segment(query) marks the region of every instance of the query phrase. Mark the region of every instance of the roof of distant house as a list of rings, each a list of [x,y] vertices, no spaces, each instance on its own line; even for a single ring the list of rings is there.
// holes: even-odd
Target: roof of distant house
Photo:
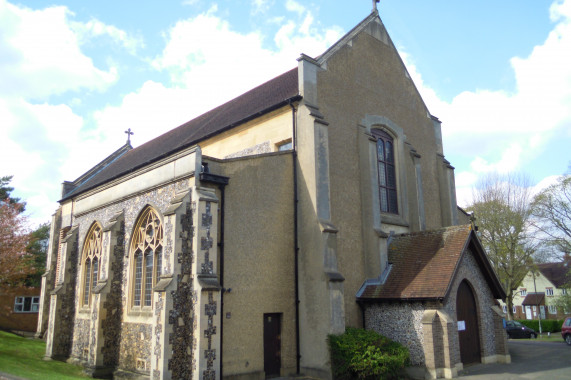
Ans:
[[[571,280],[570,269],[568,261],[564,261],[562,262],[537,264],[539,271],[555,286],[559,288],[563,286]]]
[[[493,293],[495,298],[505,298],[505,294],[477,238],[469,225],[442,228],[437,230],[395,235],[389,245],[388,259],[392,266],[389,274],[384,283],[372,281],[364,284],[357,296],[361,300],[379,301],[402,300],[441,300],[448,296],[451,284],[458,269],[461,259],[467,252],[468,246],[473,254]]]
[[[66,199],[91,189],[186,148],[262,115],[273,111],[301,98],[298,87],[298,69],[294,68],[247,92],[222,105],[207,112],[134,149],[125,152],[119,157],[103,166],[87,180],[70,182],[70,184],[78,182],[73,190],[62,195],[62,200]],[[80,178],[87,177],[84,173]],[[156,126],[160,128],[164,126]]]

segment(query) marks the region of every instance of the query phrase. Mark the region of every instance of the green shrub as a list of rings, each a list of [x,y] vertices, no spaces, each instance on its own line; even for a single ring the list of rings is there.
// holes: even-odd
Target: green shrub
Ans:
[[[563,320],[547,320],[541,319],[542,334],[543,333],[551,332],[552,333],[556,332],[560,332]],[[539,332],[539,320],[519,320],[523,325],[533,329],[537,332]]]
[[[387,379],[398,377],[399,373],[409,362],[409,353],[407,348],[373,331],[355,328],[347,328],[345,333],[340,335],[329,335],[328,342],[330,350],[332,369],[334,379],[338,380],[361,379]]]

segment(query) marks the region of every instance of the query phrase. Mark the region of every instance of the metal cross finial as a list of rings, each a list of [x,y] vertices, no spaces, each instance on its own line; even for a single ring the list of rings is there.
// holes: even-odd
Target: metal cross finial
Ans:
[[[126,133],[128,136],[127,143],[130,144],[130,136],[135,134],[134,133],[134,132],[131,131],[131,128],[128,129],[128,130],[123,133]]]

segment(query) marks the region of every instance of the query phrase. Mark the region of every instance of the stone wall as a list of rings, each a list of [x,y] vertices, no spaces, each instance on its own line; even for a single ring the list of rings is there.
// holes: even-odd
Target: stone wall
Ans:
[[[186,204],[186,212],[181,217],[181,251],[177,255],[177,259],[180,264],[180,273],[176,277],[176,290],[172,292],[172,298],[173,306],[172,310],[168,310],[168,324],[172,326],[172,333],[169,337],[169,343],[172,347],[172,357],[168,363],[168,370],[172,372],[172,379],[190,379],[196,369],[196,363],[193,359],[196,348],[196,340],[193,333],[196,325],[195,316],[196,292],[193,288],[193,282],[191,281],[193,257],[192,240],[194,232],[191,202]],[[166,237],[170,236],[169,230],[173,227],[167,224],[166,229]],[[167,247],[170,245],[167,239]]]
[[[121,323],[123,308],[121,293],[121,288],[124,268],[125,264],[123,259],[125,250],[124,242],[125,230],[125,223],[121,222],[115,241],[112,249],[111,266],[112,277],[110,279],[110,289],[105,302],[104,301],[103,306],[107,311],[107,317],[102,323],[104,342],[102,347],[103,361],[104,366],[111,367],[117,366],[119,358],[119,352],[121,332]]]
[[[83,360],[87,360],[88,356],[89,348],[89,338],[90,336],[89,331],[90,331],[89,327],[90,321],[87,319],[82,319],[76,318],[74,322],[73,337],[73,344],[71,353],[72,357],[77,358]]]
[[[122,323],[122,329],[119,359],[119,365],[121,369],[130,371],[149,374],[151,363],[151,350],[152,328],[151,324],[133,323]]]
[[[375,304],[367,305],[365,311],[365,325],[367,329],[372,329],[380,334],[400,343],[407,347],[410,352],[411,363],[414,365],[425,365],[425,360],[423,347],[424,339],[422,324],[422,318],[426,307],[420,302],[407,303],[403,302],[397,303]]]
[[[65,282],[61,284],[62,288],[57,289],[50,302],[50,319],[48,329],[52,331],[52,337],[53,341],[51,349],[51,353],[54,358],[66,358],[71,355],[74,335],[76,304],[76,281],[78,273],[78,238],[77,231],[71,230],[66,237],[67,241],[65,254],[67,260],[66,267],[66,273],[61,273],[60,277],[65,278]],[[57,320],[57,331],[55,318],[59,319]],[[61,251],[60,254],[64,255]]]
[[[184,179],[149,191],[76,217],[73,224],[79,226],[78,246],[83,247],[86,235],[92,224],[96,221],[104,226],[123,212],[124,218],[115,237],[115,241],[104,242],[104,246],[111,244],[110,257],[103,256],[99,280],[107,278],[109,290],[101,306],[106,310],[106,316],[101,325],[104,340],[102,345],[103,365],[107,367],[136,372],[149,373],[151,356],[151,339],[152,317],[148,317],[148,323],[141,323],[140,319],[133,323],[125,319],[129,288],[129,246],[132,230],[140,213],[148,204],[157,209],[162,216],[176,193],[188,188],[190,180]],[[75,313],[74,334],[73,348],[69,351],[74,358],[86,360],[84,348],[90,348],[88,344],[97,333],[94,329],[96,325],[89,322],[102,311],[93,308],[93,310],[79,310]],[[76,258],[74,262],[74,272],[73,277],[76,281],[73,304],[80,305],[82,268],[81,261]],[[168,255],[172,254],[172,242],[166,244],[164,258],[168,263]],[[110,273],[106,273],[106,261],[110,260]],[[93,305],[100,305],[95,300],[100,295],[94,295]],[[172,273],[172,269],[169,264],[165,274]],[[81,255],[81,249],[76,249],[76,255]]]

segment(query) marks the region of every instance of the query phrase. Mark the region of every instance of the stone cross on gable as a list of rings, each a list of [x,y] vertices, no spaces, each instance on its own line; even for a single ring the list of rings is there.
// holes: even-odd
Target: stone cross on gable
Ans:
[[[128,129],[128,130],[123,133],[126,133],[128,136],[127,143],[130,144],[130,136],[135,134],[134,133],[134,132],[131,131],[131,128]]]
[[[375,11],[377,10],[377,3],[381,2],[379,1],[381,0],[372,0],[372,4],[373,6],[372,10]]]

